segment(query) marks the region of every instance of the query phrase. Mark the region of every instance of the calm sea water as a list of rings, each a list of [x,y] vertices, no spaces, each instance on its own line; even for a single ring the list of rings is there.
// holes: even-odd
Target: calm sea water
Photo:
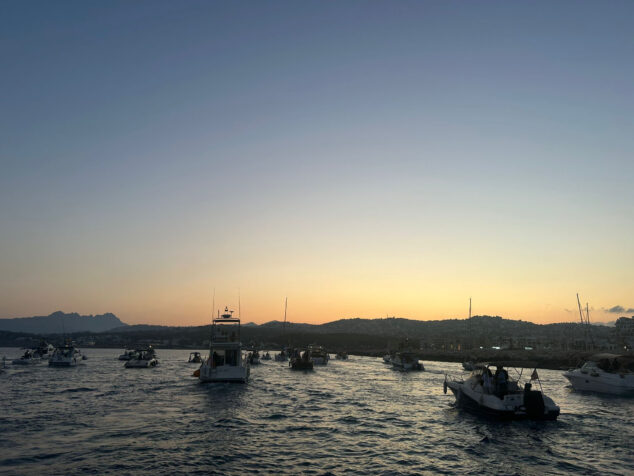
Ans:
[[[400,373],[383,364],[381,359],[352,356],[349,361],[333,361],[311,373],[292,372],[286,363],[268,361],[252,368],[250,384],[201,384],[191,375],[197,366],[186,363],[189,350],[158,350],[160,366],[153,369],[124,369],[117,350],[88,349],[85,365],[68,369],[50,368],[43,364],[26,368],[11,365],[0,377],[0,473],[5,474],[182,474],[186,473],[259,474],[556,474],[634,474],[634,400],[577,394],[570,389],[559,371],[539,370],[544,389],[563,410],[557,422],[496,422],[455,409],[453,396],[442,392],[443,370],[460,375],[459,363],[424,362],[427,372]],[[17,357],[20,349],[0,349],[0,356]]]

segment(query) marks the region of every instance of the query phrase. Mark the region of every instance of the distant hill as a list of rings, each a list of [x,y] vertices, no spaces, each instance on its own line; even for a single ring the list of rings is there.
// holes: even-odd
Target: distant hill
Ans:
[[[54,334],[84,332],[102,332],[127,326],[118,317],[111,313],[107,313],[100,315],[94,315],[83,316],[76,313],[65,313],[61,311],[57,311],[47,316],[39,316],[18,318],[0,319],[0,330],[15,332],[20,332],[36,334]]]

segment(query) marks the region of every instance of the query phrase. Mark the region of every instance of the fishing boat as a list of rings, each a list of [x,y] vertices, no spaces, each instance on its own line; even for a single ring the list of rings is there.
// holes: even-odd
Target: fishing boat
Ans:
[[[56,347],[52,355],[48,361],[48,365],[54,367],[73,367],[85,360],[80,351],[72,342],[68,341],[65,345]]]
[[[446,373],[444,384],[444,394],[449,389],[455,395],[457,405],[466,409],[503,419],[555,420],[560,413],[560,409],[551,398],[545,395],[541,388],[541,384],[536,368],[528,380],[522,387],[521,383],[522,371],[518,372],[517,378],[510,377],[502,364],[497,364],[498,369],[494,377],[488,365],[475,369],[467,379],[451,379]],[[533,389],[532,384],[535,380],[539,384],[540,390]]]
[[[309,371],[314,369],[314,362],[312,358],[310,348],[301,353],[296,349],[290,359],[289,364],[292,370],[296,370]]]
[[[348,354],[342,350],[335,355],[335,358],[338,360],[348,360]]]
[[[420,371],[425,369],[422,363],[420,363],[417,357],[414,353],[410,352],[396,352],[391,359],[391,363],[394,368],[398,370],[405,371]]]
[[[242,345],[240,341],[240,318],[233,317],[233,311],[229,311],[226,306],[224,313],[213,319],[209,356],[202,364],[198,372],[198,376],[201,382],[232,382],[247,383],[250,372],[250,365],[248,359],[242,354]]]
[[[118,360],[123,361],[128,361],[132,359],[135,355],[136,354],[136,350],[127,349],[125,350],[124,350],[123,354],[119,355]]]
[[[323,346],[313,345],[309,345],[308,349],[314,365],[327,365],[328,361],[330,360],[330,356]]]
[[[563,374],[570,382],[573,389],[580,391],[585,391],[616,395],[630,395],[634,396],[634,355],[620,355],[603,353],[605,354],[597,354],[591,357],[579,367],[568,371]]]
[[[148,348],[135,350],[133,355],[124,365],[125,368],[145,368],[156,367],[159,363],[157,359],[156,353],[153,347],[149,346]]]
[[[191,352],[189,356],[188,363],[202,363],[202,358],[200,352]]]
[[[23,355],[16,359],[12,360],[12,365],[27,365],[36,364],[40,362],[41,360],[38,354],[36,354],[32,349],[26,349]]]

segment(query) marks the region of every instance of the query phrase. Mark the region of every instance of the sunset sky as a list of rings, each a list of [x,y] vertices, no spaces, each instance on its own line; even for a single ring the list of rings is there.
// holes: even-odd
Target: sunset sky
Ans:
[[[470,296],[474,312],[542,323],[578,320],[575,293],[590,304],[592,320],[611,321],[634,310],[634,2],[270,1],[187,1],[2,1],[0,9],[0,317],[43,315],[58,310],[88,314],[112,312],[128,323],[197,325],[209,322],[214,288],[217,306],[237,307],[240,294],[243,321],[263,322],[283,318],[285,296],[290,321],[317,323],[348,317],[403,317],[426,320],[467,316]]]

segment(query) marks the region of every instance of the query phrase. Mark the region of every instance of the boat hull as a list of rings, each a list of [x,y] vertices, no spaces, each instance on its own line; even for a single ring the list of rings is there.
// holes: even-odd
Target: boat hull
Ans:
[[[151,359],[149,360],[128,360],[124,366],[126,368],[146,368],[155,367],[158,365],[158,361],[155,359]]]
[[[203,363],[200,368],[199,376],[199,380],[204,383],[215,382],[244,383],[247,383],[250,375],[250,368],[248,365],[244,366],[239,365],[235,366],[229,365],[225,365],[213,366]]]
[[[314,368],[314,363],[311,361],[307,361],[300,359],[294,359],[296,360],[292,360],[289,364],[292,370],[301,371],[312,371]]]
[[[13,365],[31,365],[36,364],[40,362],[40,358],[36,358],[32,359],[14,359],[12,362]]]
[[[51,367],[73,367],[78,365],[80,361],[76,359],[70,360],[63,360],[65,361],[51,359],[47,364]]]

